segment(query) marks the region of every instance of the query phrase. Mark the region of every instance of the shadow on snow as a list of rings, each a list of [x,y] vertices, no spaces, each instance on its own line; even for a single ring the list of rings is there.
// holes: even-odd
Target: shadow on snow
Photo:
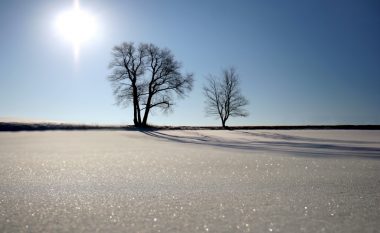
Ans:
[[[259,141],[252,138],[241,140],[229,140],[200,134],[193,136],[183,136],[173,135],[154,130],[140,130],[143,134],[156,138],[174,142],[200,145],[217,147],[253,151],[269,151],[304,157],[331,158],[339,158],[348,157],[374,159],[380,159],[380,148],[378,147],[359,146],[349,145],[348,144],[374,144],[378,142],[372,142],[326,139],[322,139],[296,136],[274,133],[259,133],[239,131],[230,131],[238,134],[267,138],[282,141]]]

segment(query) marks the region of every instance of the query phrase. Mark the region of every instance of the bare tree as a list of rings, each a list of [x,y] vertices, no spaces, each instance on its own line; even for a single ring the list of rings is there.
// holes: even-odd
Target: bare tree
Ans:
[[[142,124],[146,126],[149,113],[152,108],[157,107],[164,111],[169,110],[173,104],[173,93],[180,97],[184,97],[186,93],[192,89],[193,83],[193,75],[191,74],[182,75],[180,71],[181,65],[174,57],[168,49],[161,49],[152,44],[146,46],[147,60],[147,68],[150,72],[150,77],[147,85],[147,97],[143,104],[145,111]]]
[[[233,68],[223,70],[221,77],[210,75],[207,80],[207,84],[203,87],[203,91],[206,98],[205,102],[206,104],[206,114],[211,116],[215,116],[220,118],[223,127],[226,128],[226,121],[231,117],[246,117],[249,115],[248,111],[244,107],[248,104],[248,100],[242,95],[239,86],[239,79],[235,69]]]
[[[132,102],[134,107],[134,122],[135,126],[139,126],[146,127],[149,114],[153,108],[158,108],[164,111],[168,111],[174,104],[174,94],[178,97],[184,97],[188,91],[192,90],[193,82],[193,75],[189,74],[183,75],[180,70],[182,65],[175,59],[170,50],[166,49],[162,49],[152,44],[140,44],[137,49],[133,43],[123,43],[122,45],[113,47],[113,59],[109,66],[113,73],[108,77],[112,84],[117,103],[122,104]],[[144,113],[142,118],[142,112]]]
[[[132,100],[133,106],[133,112],[134,116],[133,121],[136,126],[140,125],[141,121],[141,117],[139,103],[139,92],[140,84],[139,80],[145,71],[143,61],[146,55],[145,56],[144,46],[140,45],[137,49],[133,43],[122,43],[122,44],[113,48],[112,53],[113,59],[109,65],[109,68],[112,69],[112,74],[108,77],[111,82],[114,89],[114,95],[115,95],[117,104],[126,104]]]

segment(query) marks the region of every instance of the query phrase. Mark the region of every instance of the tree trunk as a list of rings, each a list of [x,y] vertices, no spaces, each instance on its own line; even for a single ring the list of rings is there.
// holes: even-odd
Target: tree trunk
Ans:
[[[225,129],[229,128],[226,126],[226,122],[228,118],[228,116],[224,116],[222,119],[222,125],[224,129]]]
[[[150,109],[151,108],[147,106],[146,110],[145,111],[142,123],[142,126],[147,126],[147,122],[148,116]]]
[[[133,112],[134,116],[133,121],[135,126],[138,126],[139,124],[138,118],[137,115],[137,104],[134,94],[133,97]]]
[[[138,127],[141,125],[141,117],[139,103],[137,93],[137,88],[134,82],[133,85],[133,97],[134,113],[134,124],[137,128]]]
[[[225,126],[226,120],[225,119],[221,117],[222,125],[223,128],[226,128],[226,124]]]
[[[147,100],[146,107],[144,115],[142,124],[143,126],[147,126],[147,121],[150,110],[151,103],[152,97],[152,96],[150,92]]]

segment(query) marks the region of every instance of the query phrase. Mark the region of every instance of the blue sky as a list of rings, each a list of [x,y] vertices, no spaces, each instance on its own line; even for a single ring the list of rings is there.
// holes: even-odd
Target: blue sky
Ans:
[[[220,125],[219,120],[205,116],[202,89],[206,74],[218,74],[224,67],[235,66],[241,78],[242,91],[249,101],[250,117],[230,119],[228,123],[232,125],[330,124],[380,124],[380,1],[323,0],[317,1],[306,0],[272,1],[151,1],[80,0],[81,7],[96,16],[98,30],[96,35],[81,46],[79,61],[74,61],[72,45],[58,35],[53,23],[58,14],[64,10],[72,7],[72,1],[24,1],[0,1],[0,117],[11,117],[91,123],[132,123],[132,109],[115,106],[111,87],[106,78],[109,73],[108,64],[111,59],[111,47],[125,41],[150,42],[162,47],[168,47],[183,64],[183,71],[195,73],[195,87],[187,98],[177,102],[173,112],[167,115],[156,112],[150,116],[150,123],[169,125]]]

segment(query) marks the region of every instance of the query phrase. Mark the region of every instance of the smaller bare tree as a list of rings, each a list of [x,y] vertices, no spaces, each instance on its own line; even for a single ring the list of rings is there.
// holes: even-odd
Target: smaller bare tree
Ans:
[[[242,95],[239,86],[239,78],[237,73],[234,68],[224,69],[221,77],[210,75],[207,80],[207,84],[203,87],[203,91],[206,98],[205,102],[206,104],[206,114],[211,116],[215,116],[221,119],[222,124],[223,128],[226,128],[226,121],[231,117],[246,117],[249,115],[248,111],[244,107],[248,104],[248,100]]]

